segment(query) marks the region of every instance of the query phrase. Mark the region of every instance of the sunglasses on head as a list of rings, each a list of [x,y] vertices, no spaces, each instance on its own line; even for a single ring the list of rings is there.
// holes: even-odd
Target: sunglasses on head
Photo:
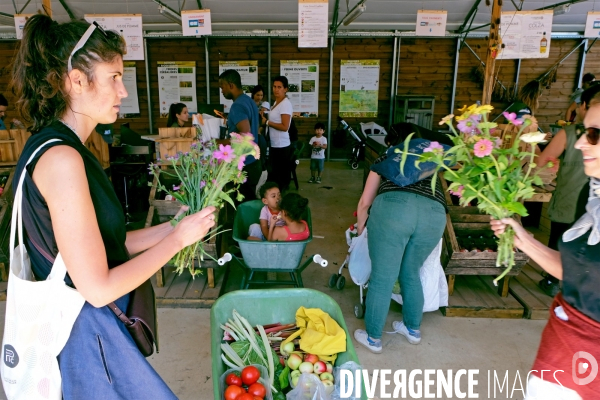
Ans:
[[[86,44],[95,29],[98,29],[102,33],[104,37],[108,38],[108,35],[104,29],[95,21],[88,27],[88,28],[81,38],[77,43],[71,53],[68,59],[68,72],[71,72],[73,68],[72,65],[72,58],[75,54],[78,51]]]

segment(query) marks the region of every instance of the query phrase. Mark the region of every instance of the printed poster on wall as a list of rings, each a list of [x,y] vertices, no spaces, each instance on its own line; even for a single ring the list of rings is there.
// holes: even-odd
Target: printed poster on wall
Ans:
[[[210,35],[212,34],[211,15],[210,10],[207,9],[203,10],[196,10],[182,11],[181,14],[183,36],[191,36]]]
[[[588,12],[587,17],[585,30],[584,37],[597,38],[600,36],[600,12]],[[15,18],[16,21],[16,15]]]
[[[294,116],[307,117],[318,117],[319,64],[319,60],[282,60],[280,66],[280,71],[281,75],[287,77],[289,85],[287,95],[293,106]]]
[[[550,51],[551,33],[552,29],[553,11],[551,10],[539,11],[503,12],[501,16],[501,21],[499,35],[505,48],[499,48],[499,53],[496,59],[516,59],[539,58],[548,58]]]
[[[160,114],[160,116],[167,119],[170,105],[174,103],[185,103],[190,113],[197,113],[196,82],[196,65],[195,61],[158,61],[158,78]]]
[[[127,52],[122,59],[126,60],[144,60],[143,34],[142,25],[142,14],[119,14],[115,15],[97,14],[87,14],[83,16],[87,22],[91,23],[95,20],[104,30],[113,30],[120,34],[125,40],[127,48]]]
[[[232,69],[238,71],[240,75],[243,90],[246,95],[251,96],[251,91],[258,83],[258,61],[219,61],[219,75],[225,71]],[[224,112],[228,114],[233,101],[225,98],[219,89],[220,103],[224,105]]]
[[[140,117],[140,112],[137,89],[136,63],[131,61],[126,61],[124,64],[124,68],[123,83],[128,93],[128,97],[121,99],[121,105],[119,114],[119,118],[136,118]]]
[[[445,36],[446,31],[447,11],[441,10],[419,10],[417,14],[416,33],[417,36]]]
[[[340,83],[340,93],[339,116],[346,117],[372,118],[377,117],[378,111],[379,80],[380,68],[380,60],[341,60]]]
[[[25,24],[29,17],[33,16],[35,14],[15,14],[14,16],[14,20],[16,32],[16,39],[21,40],[23,36],[23,29]]]
[[[328,46],[328,0],[298,0],[298,48],[324,48]]]

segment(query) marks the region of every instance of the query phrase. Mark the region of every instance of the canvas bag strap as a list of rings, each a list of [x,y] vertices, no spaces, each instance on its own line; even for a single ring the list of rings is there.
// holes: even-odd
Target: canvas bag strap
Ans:
[[[12,213],[10,240],[9,244],[10,258],[11,263],[14,256],[14,249],[16,245],[15,236],[18,235],[19,243],[24,245],[23,238],[22,205],[22,196],[24,179],[27,172],[26,168],[42,148],[51,143],[62,141],[59,139],[51,139],[39,146],[32,154],[25,165],[21,174],[16,188]],[[48,278],[59,278],[64,279],[66,272],[66,268],[59,253],[54,263],[51,274]],[[22,266],[24,262],[24,252],[20,252],[21,262]]]

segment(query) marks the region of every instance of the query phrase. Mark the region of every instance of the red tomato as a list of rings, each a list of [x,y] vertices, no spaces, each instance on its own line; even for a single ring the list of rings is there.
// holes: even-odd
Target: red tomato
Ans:
[[[261,384],[257,382],[253,384],[248,388],[248,393],[258,397],[264,398],[266,395],[266,391],[265,387]]]
[[[253,400],[263,400],[263,398],[256,396],[255,395]]]
[[[228,385],[232,385],[241,387],[242,386],[242,382],[241,377],[233,373],[231,373],[226,376],[225,383]]]
[[[254,396],[248,393],[245,393],[240,395],[234,400],[254,400]]]
[[[224,400],[235,400],[242,395],[246,393],[244,389],[238,386],[232,385],[226,388],[224,395]]]
[[[242,370],[241,377],[243,384],[249,386],[256,382],[257,382],[260,377],[260,372],[256,367],[252,366],[247,366]]]

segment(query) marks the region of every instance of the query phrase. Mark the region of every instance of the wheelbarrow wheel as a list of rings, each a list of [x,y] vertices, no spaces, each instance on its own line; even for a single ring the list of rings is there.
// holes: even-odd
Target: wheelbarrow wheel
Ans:
[[[364,308],[363,304],[356,304],[354,307],[354,313],[356,318],[358,319],[362,319],[364,316]]]
[[[345,278],[344,276],[340,276],[337,280],[336,284],[336,288],[339,290],[342,290],[344,288],[345,284]]]
[[[328,285],[329,288],[334,288],[336,285],[338,278],[338,274],[334,274],[336,273],[332,274],[329,280]]]
[[[358,162],[354,162],[351,164],[351,168],[354,170],[358,169],[358,165],[359,166]]]

